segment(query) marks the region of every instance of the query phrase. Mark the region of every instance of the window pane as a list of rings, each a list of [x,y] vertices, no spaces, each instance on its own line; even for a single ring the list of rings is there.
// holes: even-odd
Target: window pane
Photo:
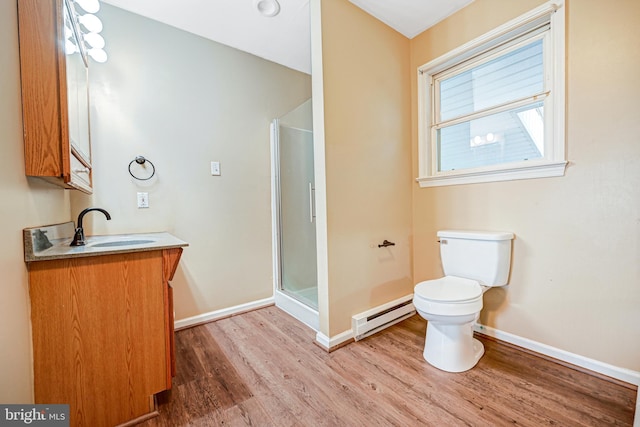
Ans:
[[[440,81],[440,121],[462,116],[480,110],[544,92],[543,69],[542,41],[541,39],[459,74]]]
[[[437,131],[437,143],[439,163],[437,171],[445,171],[472,168],[542,158],[544,154],[544,138],[543,101],[523,107],[495,114],[478,119],[443,128]]]

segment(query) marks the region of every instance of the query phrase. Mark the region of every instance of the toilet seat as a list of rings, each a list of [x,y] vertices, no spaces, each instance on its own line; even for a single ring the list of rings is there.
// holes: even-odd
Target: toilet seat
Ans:
[[[425,281],[421,282],[415,286],[413,302],[417,310],[427,314],[447,316],[461,316],[479,313],[483,306],[483,289],[477,281],[469,279],[452,276],[446,276],[440,279]]]
[[[414,293],[421,298],[431,301],[449,303],[464,302],[475,299],[482,296],[482,288],[478,282],[474,280],[452,276],[446,276],[439,279],[420,282],[415,288]]]

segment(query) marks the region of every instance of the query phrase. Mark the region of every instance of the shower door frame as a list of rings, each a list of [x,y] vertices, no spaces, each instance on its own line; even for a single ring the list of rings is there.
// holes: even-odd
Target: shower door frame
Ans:
[[[280,202],[281,198],[280,185],[280,154],[279,133],[280,121],[276,118],[270,123],[271,161],[271,172],[272,180],[271,185],[272,189],[271,193],[272,211],[272,241],[274,296],[275,305],[316,331],[319,331],[319,312],[313,308],[292,297],[283,290],[282,272],[281,239],[282,234],[281,209]]]

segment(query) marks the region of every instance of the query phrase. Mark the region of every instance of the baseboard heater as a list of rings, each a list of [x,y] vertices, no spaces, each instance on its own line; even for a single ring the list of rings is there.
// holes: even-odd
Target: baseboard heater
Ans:
[[[415,309],[413,305],[413,293],[390,302],[353,316],[352,319],[352,329],[355,341],[360,340],[401,321],[415,314]]]

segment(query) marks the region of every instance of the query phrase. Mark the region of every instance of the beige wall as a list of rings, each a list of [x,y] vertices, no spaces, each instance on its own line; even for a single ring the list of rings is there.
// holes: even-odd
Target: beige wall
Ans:
[[[104,4],[101,10],[110,61],[93,67],[91,95],[95,108],[93,125],[95,169],[93,197],[74,195],[72,205],[74,216],[86,206],[98,206],[108,210],[114,219],[107,221],[98,213],[87,216],[89,233],[98,234],[168,230],[191,245],[185,250],[174,281],[176,318],[181,319],[273,296],[271,234],[270,170],[270,121],[292,110],[311,96],[310,76],[108,5]],[[156,164],[157,176],[148,182],[139,182],[130,177],[126,166],[140,153]],[[137,209],[136,192],[149,192],[150,209]],[[210,161],[221,161],[221,176],[210,176]]]
[[[640,103],[640,52],[639,1],[621,0],[611,4],[600,0],[580,0],[567,3],[567,148],[569,164],[565,177],[420,189],[414,183],[413,198],[414,247],[413,256],[415,281],[441,276],[435,232],[442,228],[510,230],[515,233],[511,279],[508,287],[492,290],[485,295],[485,306],[479,322],[500,330],[620,367],[640,371],[640,152]],[[411,44],[411,70],[543,2],[537,1],[475,0],[471,5],[414,39]],[[415,96],[413,100],[413,153],[417,149]],[[417,158],[414,154],[413,177],[417,176]]]
[[[326,168],[328,283],[320,285],[320,293],[326,292],[328,304],[328,326],[320,322],[331,337],[351,328],[352,315],[412,292],[413,284],[410,261],[411,209],[410,97],[409,68],[409,40],[345,0],[322,0],[322,46]],[[380,249],[376,246],[385,239],[395,242],[396,246],[389,249]]]
[[[27,272],[23,254],[22,228],[67,221],[70,217],[68,192],[35,179],[27,179],[24,174],[24,162],[21,115],[20,72],[18,42],[16,1],[0,1],[0,38],[3,47],[0,51],[0,198],[0,235],[2,239],[0,246],[0,269],[2,276],[0,283],[0,403],[28,403],[33,402],[30,324]]]

